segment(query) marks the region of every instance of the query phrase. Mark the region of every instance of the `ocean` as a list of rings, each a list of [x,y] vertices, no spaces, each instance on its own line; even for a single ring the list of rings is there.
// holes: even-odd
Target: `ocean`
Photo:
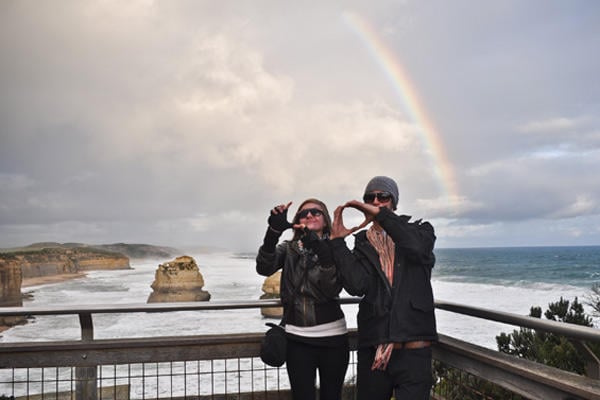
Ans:
[[[537,247],[503,248],[441,249],[435,251],[437,260],[432,279],[435,299],[524,315],[528,315],[531,306],[540,306],[544,311],[548,304],[563,298],[570,300],[577,298],[584,303],[590,294],[592,285],[600,282],[600,246],[580,247]],[[266,330],[265,323],[271,321],[263,317],[258,309],[179,312],[169,313],[93,315],[95,339],[111,338],[206,334],[221,333],[262,332]],[[50,305],[123,304],[145,303],[152,290],[151,286],[158,264],[171,260],[131,260],[131,270],[90,271],[85,278],[56,283],[24,288],[23,292],[32,295],[23,305],[34,306]],[[254,254],[238,254],[226,252],[188,254],[196,260],[205,281],[204,289],[211,293],[211,301],[244,300],[258,300],[262,292],[261,288],[264,278],[256,274],[254,267]],[[440,333],[496,350],[495,336],[503,332],[511,333],[517,327],[438,310],[436,314]],[[35,320],[25,325],[15,327],[0,334],[0,342],[13,342],[80,339],[80,330],[77,316],[38,316]],[[357,305],[343,305],[349,327],[356,327]],[[591,315],[591,308],[585,306],[587,312]]]

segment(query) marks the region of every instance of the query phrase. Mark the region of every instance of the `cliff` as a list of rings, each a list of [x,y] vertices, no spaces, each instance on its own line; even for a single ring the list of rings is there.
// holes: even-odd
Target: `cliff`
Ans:
[[[18,307],[22,306],[21,283],[22,279],[21,270],[18,259],[15,257],[5,257],[0,259],[0,307]],[[24,317],[0,317],[0,326],[12,326],[26,322]]]
[[[0,306],[6,307],[21,306],[22,302],[20,287],[22,279],[22,275],[18,260],[16,257],[7,257],[5,258],[0,258]]]
[[[263,295],[260,296],[260,299],[280,299],[280,291],[281,269],[265,279],[262,286]],[[262,307],[261,310],[261,314],[266,317],[271,318],[281,318],[283,314],[283,307]]]
[[[21,288],[23,279],[45,277],[66,274],[70,274],[97,269],[130,269],[129,259],[122,254],[86,247],[77,247],[66,245],[59,245],[53,244],[49,247],[43,247],[39,245],[35,246],[17,249],[0,251],[0,307],[22,306],[22,299]],[[24,321],[21,319],[12,319],[0,318],[0,326],[11,326]]]
[[[151,286],[153,290],[147,301],[148,303],[161,302],[175,302],[208,301],[210,298],[210,294],[202,289],[204,285],[204,280],[194,259],[188,256],[181,256],[172,261],[159,265],[155,274],[155,279]]]
[[[30,278],[64,274],[69,274],[97,269],[130,269],[129,259],[122,254],[105,251],[92,248],[83,247],[81,248],[47,248],[24,251],[18,251],[10,253],[0,253],[0,259],[9,256],[17,259],[21,269],[22,274],[22,278]]]

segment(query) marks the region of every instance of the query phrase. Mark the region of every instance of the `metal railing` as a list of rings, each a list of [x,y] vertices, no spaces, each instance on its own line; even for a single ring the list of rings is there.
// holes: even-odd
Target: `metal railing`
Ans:
[[[185,311],[244,309],[281,306],[279,299],[241,302],[160,303],[119,305],[94,305],[82,307],[18,307],[0,308],[0,316],[59,315],[78,315],[81,329],[81,340],[17,343],[0,343],[0,385],[6,392],[0,391],[0,395],[37,399],[34,393],[40,398],[59,399],[59,393],[76,399],[117,398],[214,398],[285,398],[289,395],[285,370],[265,366],[257,357],[263,333],[139,338],[95,339],[92,315],[106,313],[156,313]],[[552,400],[577,399],[600,399],[600,380],[581,376],[521,359],[440,334],[440,341],[433,348],[435,360],[491,382],[528,399]],[[438,309],[566,336],[585,345],[585,341],[600,343],[600,333],[597,329],[545,320],[441,301],[436,301]],[[348,375],[348,387],[352,389],[355,365],[356,331],[351,331],[352,360]],[[342,304],[356,304],[359,300],[354,298],[344,298]]]

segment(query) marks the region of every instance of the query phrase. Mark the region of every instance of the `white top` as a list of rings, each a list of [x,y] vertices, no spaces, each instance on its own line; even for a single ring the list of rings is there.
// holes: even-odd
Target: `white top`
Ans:
[[[327,323],[306,327],[302,327],[289,324],[285,324],[285,331],[298,336],[309,337],[325,337],[342,335],[348,332],[345,318],[341,318],[341,319]]]

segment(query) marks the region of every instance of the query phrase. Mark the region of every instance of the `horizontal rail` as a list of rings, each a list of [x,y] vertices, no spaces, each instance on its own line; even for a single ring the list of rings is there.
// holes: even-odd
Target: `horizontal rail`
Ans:
[[[183,311],[210,310],[241,309],[272,307],[280,307],[282,302],[278,299],[265,299],[267,300],[243,301],[219,301],[197,302],[162,303],[109,304],[87,305],[83,307],[75,307],[71,305],[59,306],[15,307],[0,307],[0,316],[61,315],[84,315],[107,313],[145,313]],[[539,330],[581,340],[600,342],[600,331],[595,328],[526,316],[438,300],[434,303],[437,309],[498,322]],[[353,297],[340,299],[341,304],[357,304],[361,298]]]
[[[442,310],[453,312],[460,314],[476,317],[488,320],[510,324],[532,329],[539,330],[576,339],[600,342],[600,331],[596,328],[567,323],[520,315],[470,306],[454,303],[442,301],[436,301],[436,308]]]
[[[260,343],[265,333],[246,333],[242,334],[229,334],[138,338],[126,339],[100,339],[88,342],[80,341],[68,341],[17,343],[10,343],[8,347],[0,343],[0,368],[67,366],[93,366],[107,364],[116,364],[180,361],[220,359],[238,357],[254,357],[258,355]]]
[[[53,315],[101,314],[102,313],[134,313],[143,312],[147,313],[156,312],[190,311],[203,310],[214,310],[237,309],[272,307],[278,307],[282,305],[279,299],[271,299],[267,300],[245,301],[217,301],[195,302],[145,303],[121,304],[105,304],[85,305],[85,307],[80,307],[71,305],[57,306],[17,307],[8,307],[0,308],[0,317],[5,316]]]
[[[458,369],[472,374],[501,386],[510,391],[532,400],[552,400],[579,399],[600,400],[600,381],[545,365],[529,360],[489,349],[440,334],[440,341],[433,346],[433,355],[434,359]]]

